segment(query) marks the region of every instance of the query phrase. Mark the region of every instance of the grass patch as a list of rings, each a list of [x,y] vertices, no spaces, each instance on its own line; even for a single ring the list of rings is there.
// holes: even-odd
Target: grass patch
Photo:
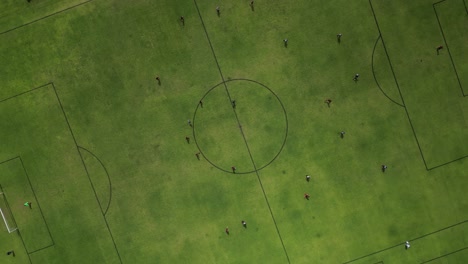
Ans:
[[[435,48],[443,41],[431,3],[422,0],[385,2],[380,0],[343,2],[336,0],[315,2],[300,0],[293,3],[267,3],[256,0],[254,10],[245,2],[220,3],[220,17],[216,13],[216,4],[200,2],[134,0],[130,1],[95,1],[0,35],[1,77],[0,102],[2,147],[0,160],[21,156],[56,245],[33,253],[23,250],[17,236],[0,235],[0,249],[7,251],[14,248],[18,259],[40,263],[308,263],[344,263],[467,219],[468,205],[465,198],[467,162],[465,158],[431,170],[427,169],[466,155],[464,132],[466,100],[461,100],[448,54],[436,55]],[[467,246],[460,233],[433,240],[419,247],[415,243],[409,252],[399,248],[382,258],[378,254],[372,261],[403,263],[409,253],[430,259]],[[383,47],[378,43],[372,68],[374,47],[381,32],[406,108],[390,102],[375,83],[374,74],[392,98],[398,94]],[[450,28],[451,47],[464,38],[455,36],[463,23],[458,9],[443,7],[442,25]],[[16,22],[29,21],[35,18],[10,7],[11,1],[0,4],[7,16],[21,16]],[[466,54],[456,53],[455,62],[466,60]],[[5,188],[9,176],[0,175],[0,184]],[[462,252],[450,256],[457,262],[465,256]],[[20,231],[34,224],[24,219]],[[72,1],[58,1],[56,6],[76,3]],[[235,165],[240,173],[231,174],[230,167]],[[50,84],[30,92],[24,92],[43,84]],[[389,167],[385,173],[380,170],[383,163]],[[351,80],[356,73],[361,74],[358,81]],[[247,221],[248,228],[241,227],[241,220]],[[180,24],[179,17],[184,15],[185,25]],[[200,150],[203,154],[198,161],[195,155]],[[236,100],[236,109],[232,109],[231,100]],[[338,33],[343,33],[340,43],[336,37]],[[305,180],[305,174],[311,175],[311,182]],[[310,193],[310,200],[304,199],[304,193]],[[265,167],[280,150],[280,155]],[[243,173],[264,167],[255,173]],[[323,102],[332,99],[330,107]],[[289,39],[287,48],[282,42]]]

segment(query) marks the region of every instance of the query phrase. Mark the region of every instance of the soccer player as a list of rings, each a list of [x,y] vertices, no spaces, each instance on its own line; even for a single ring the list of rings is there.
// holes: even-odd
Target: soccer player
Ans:
[[[405,244],[405,249],[409,249],[410,248],[410,244],[409,241],[406,241]]]
[[[383,165],[381,166],[382,172],[385,172],[387,168],[387,166],[385,165]]]
[[[441,45],[436,48],[437,54],[438,55],[439,55],[439,51],[443,49],[443,46]]]

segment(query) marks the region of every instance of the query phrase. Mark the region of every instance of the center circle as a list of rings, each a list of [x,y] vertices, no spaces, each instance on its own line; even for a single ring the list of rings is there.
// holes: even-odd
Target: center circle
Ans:
[[[285,144],[288,132],[288,122],[285,108],[278,96],[267,86],[256,81],[247,79],[230,79],[213,86],[201,99],[195,111],[193,119],[193,130],[194,140],[202,156],[216,168],[226,172],[233,173],[233,166],[236,174],[244,174],[256,172],[268,166],[279,156]]]

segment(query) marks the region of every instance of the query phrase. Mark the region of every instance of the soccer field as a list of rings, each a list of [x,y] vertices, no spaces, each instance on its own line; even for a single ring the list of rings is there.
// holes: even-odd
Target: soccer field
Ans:
[[[468,263],[468,63],[468,2],[464,0],[402,0],[254,1],[150,0],[44,0],[18,1],[8,0],[0,2],[0,137],[3,143],[0,152],[0,263],[342,263],[353,264],[426,263]]]

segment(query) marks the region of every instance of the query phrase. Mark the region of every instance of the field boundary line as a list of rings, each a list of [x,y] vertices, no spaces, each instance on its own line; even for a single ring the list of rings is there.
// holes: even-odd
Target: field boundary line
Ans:
[[[372,2],[374,0],[369,0],[369,2],[373,15],[381,40],[385,53],[391,69],[392,74],[394,79],[403,105],[405,105],[406,105],[395,73],[386,46],[377,18]],[[426,170],[428,170],[428,167],[422,150],[418,139],[413,125],[408,111],[407,107],[405,106],[405,112],[406,114],[415,139]]]
[[[451,225],[422,235],[418,237],[412,239],[406,240],[404,241],[415,241],[434,234],[450,229],[463,224],[468,223],[468,219]],[[342,264],[348,264],[368,257],[397,247],[402,247],[405,243],[406,242],[401,242],[397,244],[371,253],[345,262]]]
[[[51,84],[49,83],[42,85],[31,89],[14,95],[0,100],[0,104],[1,103],[8,100],[13,99],[15,98],[23,95],[34,91],[48,86],[49,85]]]
[[[13,212],[8,202],[8,200],[4,192],[3,186],[0,183],[0,190],[3,195],[4,201],[5,199],[5,204],[11,215],[12,220],[16,228],[16,230],[19,230],[16,220],[14,217]],[[4,223],[7,224],[5,218],[2,219],[6,222]],[[7,227],[8,229],[8,226]]]
[[[268,208],[275,227],[286,258],[288,263],[291,263],[287,251],[277,224],[271,207],[261,180],[260,177],[259,172],[257,168],[251,152],[239,118],[235,109],[233,107],[233,112],[236,119],[248,153],[251,161],[253,165],[258,182],[263,194],[266,204]],[[232,99],[226,82],[219,63],[208,33],[208,31],[203,20],[201,13],[196,0],[193,0],[197,11],[204,31],[210,47],[213,56],[226,91],[227,96],[229,100],[229,105],[231,105]],[[192,127],[193,134],[195,137],[194,130]]]
[[[451,54],[449,46],[446,39],[445,34],[438,15],[436,5],[437,5],[446,1],[447,0],[441,0],[441,1],[434,3],[433,2],[433,7],[436,19],[440,29],[440,31],[444,40],[444,43],[447,49],[451,63],[457,79],[459,86],[461,90],[462,96],[465,97],[468,95],[464,93],[464,91],[463,86],[461,82],[456,68],[455,63]],[[466,2],[463,0],[464,4]],[[466,8],[466,3],[465,5],[465,10]],[[468,9],[467,11],[467,16],[468,14]]]
[[[15,159],[18,159],[20,157],[18,156],[11,158],[1,161],[0,164],[1,165],[4,163],[6,163]]]
[[[0,162],[0,165],[3,165],[5,163],[10,162],[14,160],[18,160],[21,165],[21,167],[27,180],[35,200],[37,202],[37,206],[50,238],[52,242],[51,244],[42,247],[34,250],[33,251],[29,251],[21,235],[20,236],[22,240],[23,245],[25,249],[25,252],[29,255],[48,248],[51,247],[55,246],[55,242],[52,235],[48,224],[43,213],[43,211],[40,205],[40,203],[33,186],[30,179],[29,174],[28,174],[21,156],[17,156]],[[12,212],[10,208],[12,218],[16,225],[16,220],[14,216],[13,211]],[[0,185],[0,189],[3,193],[3,186]],[[21,230],[18,226],[18,232],[22,231]],[[8,200],[7,202],[7,206],[9,207]],[[5,195],[5,200],[7,200],[7,198]]]
[[[431,262],[435,260],[443,258],[448,256],[451,255],[455,254],[464,250],[468,249],[468,247],[464,247],[464,248],[459,249],[449,253],[442,255],[426,261],[421,262],[420,264],[423,264]]]
[[[392,65],[385,43],[378,21],[372,2],[374,0],[369,0],[370,7],[380,36],[384,50],[392,72],[396,85],[398,89],[401,100],[404,106],[405,112],[407,117],[420,154],[425,168],[428,171],[439,168],[446,165],[450,164],[468,157],[467,155],[451,160],[447,162],[430,167],[428,167],[427,163],[418,138],[412,121],[408,110],[405,103],[402,92]],[[447,1],[443,0],[441,1]]]
[[[32,24],[48,18],[56,15],[70,10],[80,6],[88,3],[93,1],[95,0],[88,0],[80,3],[66,8],[55,12],[44,16],[39,18],[23,24],[6,30],[2,32],[0,32],[0,35],[2,35],[13,31]]]
[[[64,109],[56,88],[53,82],[47,83],[26,91],[17,94],[4,99],[0,100],[0,103],[20,96],[26,94],[30,93],[39,89],[47,87],[51,87],[56,97],[59,106],[70,133],[79,156],[82,164],[85,171],[98,204],[99,205],[104,222],[108,231],[115,250],[120,263],[123,263],[115,241],[111,230],[106,218],[107,208],[105,212],[104,212],[100,203],[95,189],[86,166],[81,152],[80,151],[80,147],[77,142],[69,121]],[[26,169],[24,167],[21,157],[17,156],[20,159],[26,174],[27,175]],[[50,235],[49,225],[46,224],[48,230]],[[40,209],[42,217],[44,217],[41,209]],[[38,250],[35,251],[30,253],[38,252]],[[27,176],[29,181],[30,183],[29,176]],[[7,161],[2,161],[1,163],[5,162]],[[33,192],[35,197],[34,190]],[[47,248],[46,247],[40,250]],[[11,160],[16,158],[12,158]]]
[[[24,252],[26,252],[27,257],[28,255],[29,263],[33,264],[32,263],[32,261],[30,255],[27,250],[23,237],[22,237],[20,229],[18,227],[17,232],[19,237],[20,237],[24,250]],[[10,159],[9,160],[0,162],[0,165],[6,162],[20,157],[18,155],[17,157]],[[0,189],[4,194],[4,191],[2,186],[0,183]],[[14,216],[12,212],[12,218],[15,223],[16,221],[16,219],[15,221]],[[8,203],[7,198],[6,196],[4,197],[8,205]]]
[[[77,142],[76,138],[72,129],[70,123],[66,114],[59,96],[55,86],[53,82],[50,82],[51,85],[55,94],[63,115],[68,127],[76,148],[76,149],[81,160],[81,162],[84,168],[92,189],[94,193],[96,200],[100,208],[106,227],[108,231],[115,250],[120,263],[123,263],[111,230],[108,222],[98,198],[97,193],[93,184],[90,177],[89,172],[84,161],[82,154],[79,149],[80,148]]]

